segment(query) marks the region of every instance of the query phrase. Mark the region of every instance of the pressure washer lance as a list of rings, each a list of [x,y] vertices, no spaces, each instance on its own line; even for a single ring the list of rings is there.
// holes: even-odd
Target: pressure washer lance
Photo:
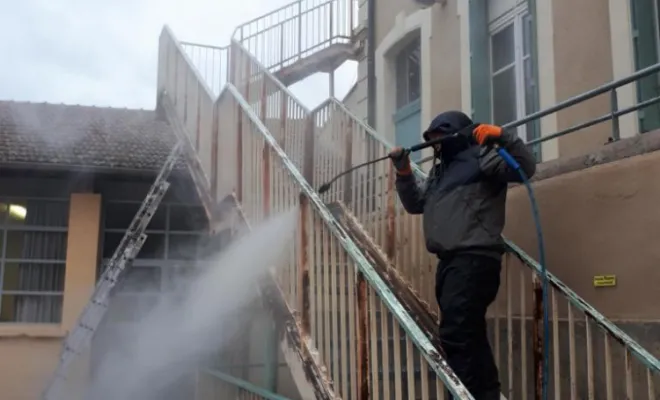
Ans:
[[[543,326],[543,353],[542,380],[542,399],[547,400],[548,396],[549,354],[549,322],[548,299],[548,278],[546,266],[546,261],[544,241],[538,208],[533,189],[529,180],[519,164],[511,154],[498,144],[494,144],[493,147],[501,158],[514,170],[518,173],[524,186],[525,186],[530,200],[536,231],[542,282]],[[335,181],[341,177],[355,170],[390,158],[390,154],[355,166],[339,174],[318,189],[319,195],[327,192]],[[440,143],[444,140],[452,138],[462,133],[460,131],[450,136],[446,136],[416,145],[404,150],[407,154],[427,148]]]
[[[319,194],[323,194],[329,190],[334,182],[343,176],[356,170],[369,165],[388,159],[392,157],[388,154],[388,155],[372,160],[359,164],[348,169],[340,173],[334,177],[329,181],[320,186],[318,190]],[[403,150],[406,154],[413,153],[435,145],[439,144],[443,141],[456,136],[457,134],[442,137],[415,145]]]

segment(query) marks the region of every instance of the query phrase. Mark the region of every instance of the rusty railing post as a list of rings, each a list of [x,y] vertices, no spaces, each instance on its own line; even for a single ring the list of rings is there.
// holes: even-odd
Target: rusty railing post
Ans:
[[[357,337],[358,341],[357,356],[357,392],[358,400],[369,400],[370,396],[369,379],[370,372],[369,369],[368,336],[369,332],[368,328],[367,287],[367,283],[362,273],[357,272],[357,304],[358,308],[357,313]]]
[[[345,157],[344,169],[347,170],[352,167],[353,127],[353,121],[351,120],[345,121],[345,118],[341,118],[340,123],[340,128],[343,133],[345,133]],[[344,193],[343,200],[344,204],[348,205],[352,203],[353,180],[353,173],[349,173],[345,175],[344,182]],[[346,123],[346,130],[343,129]]]
[[[396,244],[396,214],[395,206],[396,202],[395,195],[395,172],[392,163],[388,163],[389,167],[388,168],[389,170],[387,186],[387,218],[386,241],[386,253],[391,262],[395,262]]]
[[[286,145],[286,123],[288,115],[288,99],[286,95],[283,91],[280,91],[281,98],[280,111],[280,136],[279,141],[280,145],[285,152],[287,152]]]
[[[309,243],[307,230],[309,221],[309,201],[306,195],[301,193],[299,197],[299,225],[298,248],[298,264],[299,270],[298,283],[299,287],[298,296],[298,304],[300,308],[300,320],[302,331],[300,336],[305,337],[311,335],[310,306],[310,291],[309,262],[308,249]]]
[[[304,140],[304,144],[303,175],[309,184],[313,184],[314,168],[314,150],[315,121],[314,114],[309,114],[307,118],[306,125]]]
[[[543,382],[543,334],[543,295],[541,281],[537,275],[533,274],[532,282],[533,288],[533,316],[532,331],[533,353],[534,388],[534,400],[542,400]],[[524,315],[520,322],[524,324]]]

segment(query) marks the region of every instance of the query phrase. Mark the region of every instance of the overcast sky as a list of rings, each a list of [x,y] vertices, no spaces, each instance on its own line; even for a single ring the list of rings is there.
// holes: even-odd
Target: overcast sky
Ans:
[[[179,40],[218,45],[227,44],[234,29],[238,23],[252,19],[290,2],[289,0],[104,0],[0,0],[0,56],[0,100],[11,100],[152,109],[155,105],[158,41],[163,24],[169,25]],[[308,105],[315,106],[328,96],[328,76],[319,74],[294,87],[294,91]],[[336,97],[342,97],[356,80],[355,67],[348,66],[339,70],[337,75]]]

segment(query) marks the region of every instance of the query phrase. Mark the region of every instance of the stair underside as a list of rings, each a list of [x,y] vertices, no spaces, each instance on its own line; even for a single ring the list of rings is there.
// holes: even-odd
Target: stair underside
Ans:
[[[349,43],[335,43],[302,58],[283,68],[273,74],[286,86],[290,86],[318,72],[330,73],[346,61],[356,58],[356,52],[354,46]]]

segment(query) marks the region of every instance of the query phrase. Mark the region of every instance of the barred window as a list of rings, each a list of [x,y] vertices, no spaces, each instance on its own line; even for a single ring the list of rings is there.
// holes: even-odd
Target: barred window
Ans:
[[[0,198],[0,322],[29,323],[61,323],[66,259],[69,204],[68,199],[26,199]]]
[[[121,307],[112,307],[111,311],[120,321],[127,322],[143,317],[151,308],[162,291],[171,291],[176,285],[177,277],[181,275],[181,270],[186,269],[192,270],[205,254],[204,246],[208,241],[206,216],[202,207],[192,205],[171,203],[161,203],[146,230],[147,239],[136,258],[127,269],[117,286],[116,293],[121,298],[117,303],[134,304],[135,310],[131,313],[123,312]],[[103,261],[98,272],[98,278],[120,243],[133,218],[138,211],[141,203],[134,201],[110,201],[105,204],[103,221]]]

